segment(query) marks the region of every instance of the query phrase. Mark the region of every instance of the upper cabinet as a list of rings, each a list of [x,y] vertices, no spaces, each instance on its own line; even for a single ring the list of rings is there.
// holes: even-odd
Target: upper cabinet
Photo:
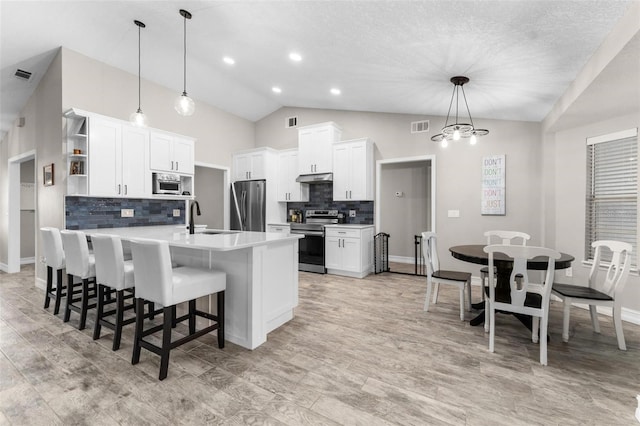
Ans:
[[[374,200],[374,168],[373,141],[367,138],[338,142],[333,145],[333,201],[348,201],[355,200],[359,201]]]
[[[132,126],[121,121],[98,116],[90,117],[89,148],[89,195],[111,197],[147,197],[151,195],[151,181],[148,164],[149,134],[147,130]]]
[[[298,128],[299,139],[298,140],[299,145],[298,166],[299,174],[332,173],[332,144],[340,140],[341,134],[341,129],[333,122],[327,122]]]
[[[309,201],[309,185],[295,182],[299,174],[298,159],[298,149],[281,150],[278,155],[278,164],[277,201],[281,202],[294,201]]]
[[[267,167],[266,163],[267,159],[266,149],[259,149],[250,152],[246,152],[235,154],[233,156],[233,172],[234,180],[257,180],[266,179],[266,173]]]
[[[150,167],[152,170],[194,175],[194,140],[184,137],[165,132],[157,131],[152,131],[150,135]]]

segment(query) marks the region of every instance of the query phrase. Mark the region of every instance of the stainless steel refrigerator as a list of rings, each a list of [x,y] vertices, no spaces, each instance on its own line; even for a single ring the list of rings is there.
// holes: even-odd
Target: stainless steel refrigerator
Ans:
[[[252,181],[237,181],[231,184],[231,229],[235,230],[265,232],[266,228],[265,220],[266,212],[266,180],[254,180]]]

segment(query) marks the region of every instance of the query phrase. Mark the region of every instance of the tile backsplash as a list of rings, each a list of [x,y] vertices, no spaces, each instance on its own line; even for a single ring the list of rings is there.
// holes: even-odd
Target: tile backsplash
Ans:
[[[140,199],[126,198],[108,198],[88,197],[66,196],[65,201],[65,207],[66,229],[89,229],[162,225],[179,225],[185,223],[185,200]],[[121,209],[131,209],[135,212],[133,217],[121,217]],[[173,217],[173,209],[180,210],[180,216]]]
[[[287,212],[291,209],[295,209],[303,211],[311,209],[336,209],[345,215],[345,223],[358,224],[374,224],[374,201],[333,201],[333,183],[329,182],[325,183],[309,184],[309,202],[291,202],[287,203]],[[356,218],[349,217],[349,210],[356,210]]]

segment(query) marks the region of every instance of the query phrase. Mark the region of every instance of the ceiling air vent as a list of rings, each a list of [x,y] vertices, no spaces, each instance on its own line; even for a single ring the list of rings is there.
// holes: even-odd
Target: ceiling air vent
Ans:
[[[422,120],[424,121],[419,121],[411,122],[411,133],[421,133],[428,132],[429,130],[429,121],[427,120]]]
[[[21,69],[17,69],[14,75],[18,78],[24,80],[28,81],[31,78],[32,74],[31,72],[25,71]]]
[[[297,116],[293,116],[295,117],[290,117],[286,118],[286,120],[285,127],[288,128],[297,127]]]

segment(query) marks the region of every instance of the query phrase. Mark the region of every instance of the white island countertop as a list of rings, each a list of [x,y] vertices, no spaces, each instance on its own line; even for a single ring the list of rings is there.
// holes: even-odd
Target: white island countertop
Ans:
[[[100,234],[117,235],[126,240],[141,238],[164,240],[168,241],[171,246],[178,247],[203,249],[213,251],[230,251],[270,244],[276,242],[301,239],[304,235],[277,233],[235,231],[208,229],[204,230],[196,228],[196,234],[189,234],[183,226],[169,225],[163,226],[146,226],[111,228],[89,229],[83,230],[87,235]],[[221,232],[218,234],[210,234],[205,232]]]

